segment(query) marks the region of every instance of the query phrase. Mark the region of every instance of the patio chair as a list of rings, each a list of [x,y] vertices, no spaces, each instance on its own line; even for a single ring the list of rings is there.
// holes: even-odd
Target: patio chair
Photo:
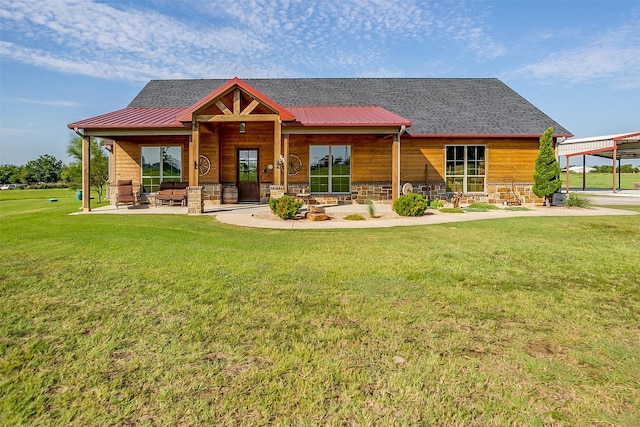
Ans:
[[[137,206],[139,202],[137,195],[133,190],[132,180],[118,180],[117,183],[116,208],[119,209],[119,205],[130,205]]]

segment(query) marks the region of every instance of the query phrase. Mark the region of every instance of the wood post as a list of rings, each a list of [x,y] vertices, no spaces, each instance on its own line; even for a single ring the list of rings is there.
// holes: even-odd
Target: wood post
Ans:
[[[289,159],[289,138],[290,138],[289,134],[285,134],[283,140],[284,138],[284,153],[283,155],[285,159],[284,172],[283,178],[284,192],[287,193],[288,191]]]
[[[82,208],[83,212],[91,212],[90,201],[90,136],[83,136],[82,139]]]
[[[394,135],[392,146],[392,202],[396,200],[399,197],[400,193],[399,189],[400,185],[399,174],[399,146],[400,144],[398,135]]]
[[[279,117],[274,120],[274,165],[280,165],[280,158],[282,153],[281,148],[281,125]],[[277,168],[274,172],[274,185],[282,185],[282,171],[284,170],[286,175],[286,167],[283,163],[282,169]],[[286,158],[285,161],[286,164]]]
[[[192,129],[192,134],[189,146],[189,162],[188,166],[189,170],[189,186],[193,187],[198,186],[199,182],[199,126],[198,122],[194,122]]]
[[[616,186],[616,176],[617,172],[616,167],[617,147],[617,141],[614,140],[614,144],[612,160],[613,166],[612,173],[613,171],[613,176],[612,191],[615,193],[617,191]]]
[[[570,186],[569,179],[570,179],[569,162],[570,156],[568,155],[566,155],[565,166],[565,182],[566,192],[568,195],[570,190]]]

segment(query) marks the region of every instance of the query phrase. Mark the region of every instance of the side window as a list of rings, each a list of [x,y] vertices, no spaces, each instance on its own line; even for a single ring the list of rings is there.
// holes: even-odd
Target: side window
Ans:
[[[165,147],[151,146],[144,146],[141,150],[142,157],[141,161],[142,167],[142,180],[143,192],[148,193],[158,191],[161,182],[180,182],[182,179],[182,146],[169,146]]]
[[[351,145],[332,145],[330,146],[311,146],[309,151],[310,179],[310,191],[313,193],[350,193]]]

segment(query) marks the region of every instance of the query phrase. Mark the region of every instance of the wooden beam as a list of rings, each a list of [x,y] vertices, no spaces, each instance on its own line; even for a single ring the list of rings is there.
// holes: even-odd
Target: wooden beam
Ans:
[[[286,193],[288,192],[288,188],[289,156],[289,135],[284,135],[283,141],[284,143],[284,153],[283,155],[285,159],[284,174],[283,176],[284,180],[283,184],[284,188],[284,192]]]
[[[201,122],[205,121],[208,122],[234,122],[241,121],[245,122],[256,121],[273,121],[279,119],[279,115],[273,114],[256,114],[252,115],[248,115],[244,116],[236,115],[196,115],[196,121]]]
[[[274,120],[274,165],[278,165],[280,160],[281,153],[281,126],[279,118]],[[274,185],[281,185],[282,179],[282,170],[284,170],[286,175],[287,167],[283,165],[282,169],[276,168],[274,174]],[[285,163],[286,165],[286,158]]]
[[[188,164],[189,174],[189,186],[198,186],[199,176],[199,170],[198,166],[199,158],[199,124],[195,122],[192,129],[192,135],[190,140],[189,149],[189,160]]]
[[[284,134],[314,134],[312,135],[323,134],[327,135],[336,134],[363,134],[388,135],[394,134],[398,132],[398,127],[369,127],[347,126],[336,127],[326,126],[290,126],[292,127],[286,126],[282,129]]]
[[[100,129],[86,130],[84,135],[110,139],[116,137],[141,136],[186,136],[191,135],[190,125],[184,128],[166,129]]]
[[[234,92],[233,112],[234,115],[240,115],[240,110],[241,98],[240,89],[236,89]]]
[[[258,101],[254,99],[240,114],[241,116],[245,116],[248,115],[260,104],[259,101]]]
[[[90,201],[90,141],[91,137],[85,135],[82,139],[82,206],[83,212],[91,212]]]
[[[399,143],[399,138],[396,134],[393,139],[392,148],[392,201],[395,201],[399,196],[399,186],[400,184],[398,174],[398,165],[399,155],[398,151],[400,142]]]
[[[228,107],[220,100],[219,100],[215,102],[215,105],[221,110],[224,115],[233,115],[232,111],[228,109]]]

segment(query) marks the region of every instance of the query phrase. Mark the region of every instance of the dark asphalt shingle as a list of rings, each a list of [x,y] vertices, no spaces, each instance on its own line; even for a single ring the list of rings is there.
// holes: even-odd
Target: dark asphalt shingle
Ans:
[[[412,121],[413,125],[407,130],[411,134],[541,135],[548,126],[553,126],[556,135],[569,135],[568,131],[498,79],[488,78],[303,78],[299,79],[243,79],[247,83],[282,106],[378,105]],[[196,79],[192,80],[151,80],[128,106],[130,107],[189,107],[229,80],[222,79]]]

